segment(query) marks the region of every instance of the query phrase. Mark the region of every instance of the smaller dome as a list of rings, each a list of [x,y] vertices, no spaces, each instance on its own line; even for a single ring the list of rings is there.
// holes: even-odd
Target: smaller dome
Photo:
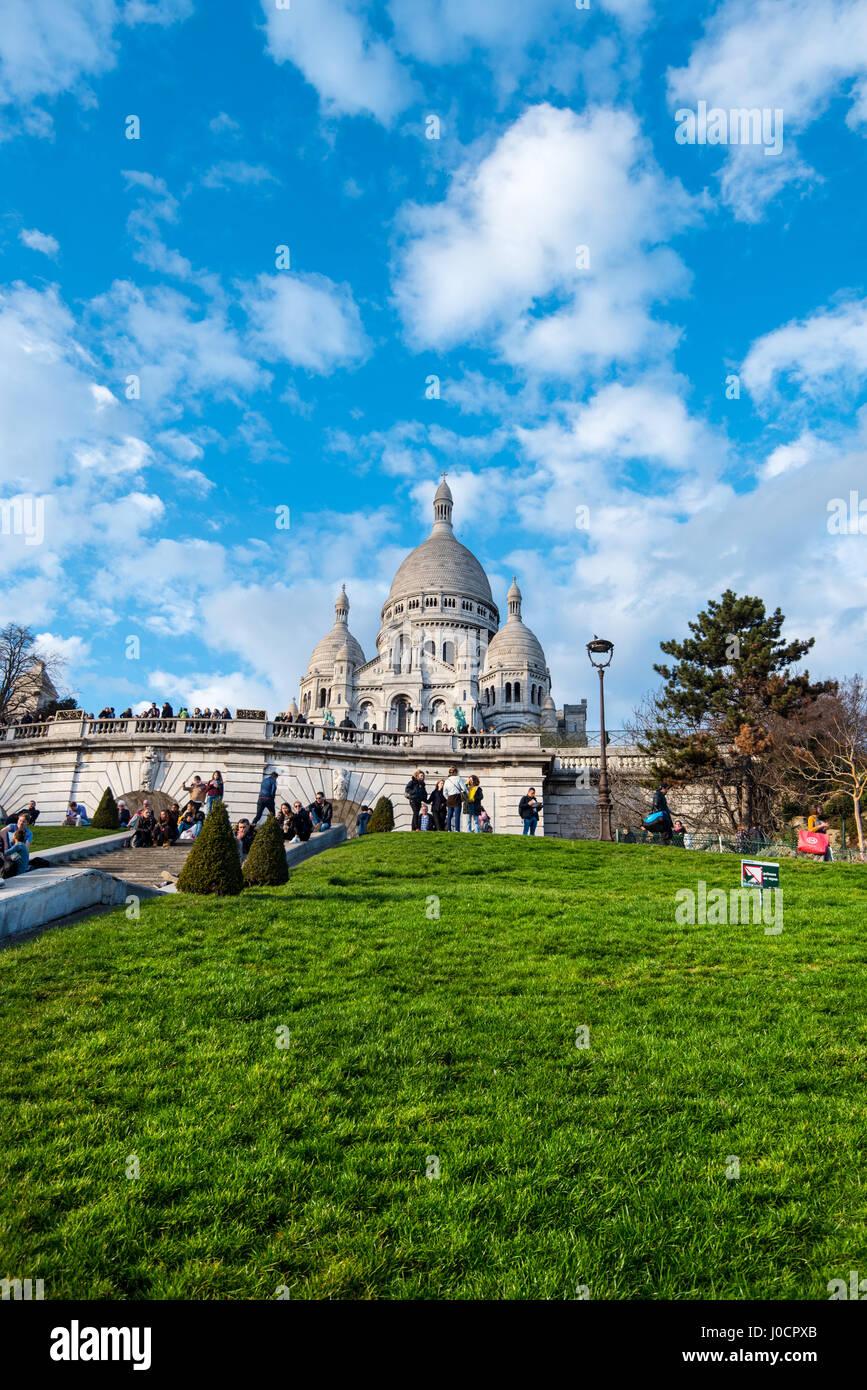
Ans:
[[[507,600],[522,600],[522,594],[517,584],[516,577],[513,575],[512,583],[507,593]]]
[[[556,706],[550,691],[542,703],[542,710],[556,710]]]
[[[441,501],[453,502],[453,496],[446,480],[446,475],[444,474],[435,494],[434,502]]]
[[[288,711],[287,712],[292,714],[293,718],[297,715],[299,711],[297,703],[293,695],[293,698],[288,707]]]

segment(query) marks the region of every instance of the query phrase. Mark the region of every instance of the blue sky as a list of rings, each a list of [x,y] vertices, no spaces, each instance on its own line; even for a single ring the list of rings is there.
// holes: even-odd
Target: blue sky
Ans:
[[[0,534],[3,621],[25,621],[68,660],[68,681],[87,708],[150,700],[286,706],[345,581],[352,629],[371,656],[382,602],[400,558],[428,532],[432,492],[444,467],[454,490],[456,531],[487,567],[500,608],[513,571],[524,592],[524,616],[546,647],[557,702],[595,696],[583,644],[597,631],[615,640],[611,717],[618,725],[651,686],[658,646],[727,585],[784,608],[792,634],[816,636],[811,670],[836,676],[860,667],[864,645],[867,536],[828,533],[828,503],[867,491],[864,460],[867,317],[863,200],[867,122],[867,5],[846,0],[649,4],[637,0],[439,0],[298,0],[228,5],[179,0],[7,0],[0,15],[0,498],[41,498],[45,538]],[[769,157],[758,144],[678,144],[675,113],[699,104],[782,111],[783,151]],[[289,268],[276,268],[276,247],[289,246]],[[290,507],[290,529],[275,526],[279,507]],[[139,659],[126,659],[129,635],[139,637]],[[435,374],[441,398],[425,398]]]

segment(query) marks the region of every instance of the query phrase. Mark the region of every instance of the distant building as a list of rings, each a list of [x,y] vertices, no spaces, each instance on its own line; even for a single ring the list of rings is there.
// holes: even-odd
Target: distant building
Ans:
[[[38,659],[28,671],[19,676],[12,686],[6,710],[6,718],[9,723],[19,721],[26,715],[32,718],[58,699],[58,693],[46,670],[44,662]]]
[[[453,497],[444,476],[435,494],[431,535],[411,552],[399,567],[382,608],[376,655],[370,661],[349,628],[349,601],[344,586],[335,603],[335,623],[314,649],[300,687],[300,709],[307,718],[323,718],[328,711],[338,725],[346,717],[360,728],[410,732],[422,726],[435,731],[465,725],[507,732],[534,726],[581,737],[586,729],[586,701],[556,709],[551,693],[551,679],[542,645],[522,619],[522,594],[514,577],[507,595],[508,614],[502,627],[487,576],[478,560],[455,536],[452,523]]]

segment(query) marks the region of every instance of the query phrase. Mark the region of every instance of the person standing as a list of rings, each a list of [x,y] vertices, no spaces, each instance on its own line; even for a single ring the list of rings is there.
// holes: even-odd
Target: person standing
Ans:
[[[543,804],[536,799],[535,787],[530,787],[527,793],[519,802],[519,814],[523,822],[523,834],[534,836]]]
[[[667,784],[662,782],[654,794],[652,805],[652,813],[662,813],[662,819],[656,823],[664,845],[670,845],[672,840],[672,819],[666,796],[668,788]]]
[[[203,806],[206,800],[207,790],[206,785],[198,774],[195,774],[188,785],[186,782],[182,783],[182,790],[188,792],[190,802],[194,803],[198,806]]]
[[[251,824],[255,828],[264,810],[269,811],[272,816],[276,814],[275,809],[275,801],[277,786],[277,780],[273,770],[266,768],[260,787],[255,816]]]
[[[476,775],[471,775],[468,781],[467,794],[469,831],[475,833],[480,833],[480,815],[483,810],[483,790]]]
[[[223,800],[224,791],[222,773],[218,770],[213,773],[206,787],[205,815],[209,813],[216,802]]]
[[[441,831],[445,830],[447,810],[444,788],[444,779],[439,779],[430,797],[430,807],[434,830]]]
[[[446,830],[460,832],[460,823],[462,802],[467,790],[466,782],[459,774],[456,766],[451,766],[443,787],[446,803]]]
[[[367,833],[367,826],[370,820],[372,813],[372,808],[366,805],[362,805],[361,809],[356,818],[356,824],[357,834],[360,836]]]
[[[405,788],[405,794],[410,805],[412,814],[411,831],[418,831],[420,827],[420,819],[421,807],[427,800],[427,790],[425,785],[424,774],[423,770],[416,770]]]

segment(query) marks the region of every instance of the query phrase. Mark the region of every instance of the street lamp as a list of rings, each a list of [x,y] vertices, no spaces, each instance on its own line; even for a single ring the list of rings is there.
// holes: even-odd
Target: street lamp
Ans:
[[[611,823],[612,807],[609,790],[604,705],[604,671],[611,663],[614,648],[611,642],[594,635],[594,639],[587,644],[588,655],[592,665],[598,670],[600,683],[601,761],[598,795],[599,825],[599,840],[610,842],[613,838]]]

